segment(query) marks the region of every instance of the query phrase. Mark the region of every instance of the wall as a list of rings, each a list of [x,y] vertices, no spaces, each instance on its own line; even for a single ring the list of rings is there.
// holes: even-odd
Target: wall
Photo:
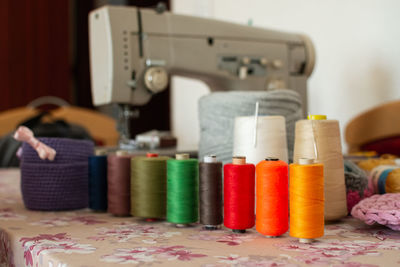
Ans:
[[[300,1],[288,0],[200,0],[173,0],[172,10],[176,13],[208,17],[245,24],[252,20],[254,26],[303,33],[309,35],[312,39],[316,48],[317,62],[313,74],[309,80],[309,113],[327,114],[329,118],[334,118],[340,121],[342,132],[347,122],[362,111],[390,100],[400,99],[400,54],[398,50],[400,46],[400,17],[397,13],[400,9],[400,1],[392,0],[304,0]],[[193,80],[174,78],[172,84],[172,129],[179,138],[180,145],[184,147],[194,147],[198,141],[197,100],[199,96],[209,92],[205,85]]]

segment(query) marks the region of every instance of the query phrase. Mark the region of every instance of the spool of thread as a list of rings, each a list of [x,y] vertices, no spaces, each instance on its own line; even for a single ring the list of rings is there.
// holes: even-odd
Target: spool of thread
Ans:
[[[107,155],[99,155],[96,153],[98,155],[90,156],[89,159],[89,208],[96,211],[107,211]]]
[[[324,168],[323,164],[316,163],[311,159],[299,159],[299,163],[290,164],[290,186],[289,190],[290,198],[290,235],[299,239],[300,243],[308,243],[312,242],[314,238],[322,237],[324,234]]]
[[[383,165],[374,168],[371,172],[370,178],[373,186],[374,192],[379,194],[392,193],[400,193],[400,166],[388,165]]]
[[[311,158],[316,159],[316,162],[324,164],[325,212],[325,220],[330,221],[339,219],[347,215],[346,187],[345,185],[343,155],[342,155],[339,123],[335,120],[325,120],[326,116],[319,115],[315,115],[308,120],[301,120],[296,123],[294,155],[294,162],[297,163],[300,158]]]
[[[234,233],[245,233],[246,229],[252,228],[255,223],[255,217],[254,213],[255,207],[254,203],[255,199],[255,165],[246,162],[246,158],[241,156],[236,156],[232,158],[232,163],[224,165],[224,225],[228,228],[232,229]]]
[[[177,227],[182,227],[187,226],[191,223],[198,222],[198,163],[197,159],[190,159],[188,154],[177,154],[175,159],[169,159],[167,162],[167,221],[176,224]]]
[[[160,157],[156,154],[152,154],[148,153],[146,157],[136,157],[131,159],[131,213],[133,216],[145,218],[150,220],[163,219],[166,217],[166,183],[167,163],[168,157]]]
[[[233,155],[233,146],[234,126],[235,118],[239,116],[250,116],[254,114],[255,103],[259,101],[259,115],[280,115],[285,117],[286,123],[287,142],[289,149],[289,159],[292,160],[294,139],[294,128],[295,122],[303,117],[303,113],[301,104],[302,102],[298,93],[292,90],[283,90],[255,91],[242,91],[216,92],[203,96],[199,101],[199,120],[200,126],[199,157],[202,158],[207,155],[216,155],[223,164],[229,163]]]
[[[110,154],[107,159],[108,163],[108,175],[107,179],[108,183],[108,212],[116,216],[130,216],[130,176],[131,169],[130,165],[132,156],[122,151],[118,151],[116,154]]]
[[[288,165],[287,163],[276,158],[271,157],[259,162],[256,167],[256,194],[257,198],[256,203],[256,230],[267,237],[277,237],[287,232],[288,228]]]
[[[206,230],[216,230],[221,225],[223,221],[222,210],[222,162],[218,162],[216,156],[212,155],[213,156],[204,156],[204,162],[199,162],[199,188],[200,210],[200,223],[203,224]]]
[[[286,131],[285,118],[282,116],[248,116],[244,117],[236,117],[234,127],[234,142],[233,155],[241,155],[245,156],[248,163],[256,164],[265,159],[265,154],[280,159],[288,163],[288,150],[286,136]]]

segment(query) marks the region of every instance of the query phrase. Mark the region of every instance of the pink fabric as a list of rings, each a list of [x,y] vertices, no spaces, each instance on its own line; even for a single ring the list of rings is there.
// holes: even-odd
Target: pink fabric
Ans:
[[[376,223],[384,225],[394,230],[400,231],[400,193],[387,193],[389,194],[378,195],[374,195],[359,202],[352,210],[351,215],[356,218],[360,219],[369,225]]]
[[[24,126],[20,126],[14,134],[14,138],[19,141],[26,142],[36,150],[39,156],[42,160],[49,159],[47,160],[53,161],[55,157],[56,153],[56,151],[52,148],[44,144],[34,137],[34,135],[32,131],[28,128]]]

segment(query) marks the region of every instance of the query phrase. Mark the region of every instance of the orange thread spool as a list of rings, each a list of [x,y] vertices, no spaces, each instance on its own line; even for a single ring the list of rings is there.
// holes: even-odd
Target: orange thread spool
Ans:
[[[323,164],[316,163],[312,160],[306,159],[299,159],[299,164],[290,164],[290,171],[290,236],[299,238],[301,243],[308,243],[312,242],[312,239],[320,237],[324,235],[324,181]]]
[[[263,161],[259,162],[256,167],[256,194],[257,198],[256,205],[256,230],[267,237],[277,237],[287,232],[288,228],[288,164],[276,158],[268,158]]]

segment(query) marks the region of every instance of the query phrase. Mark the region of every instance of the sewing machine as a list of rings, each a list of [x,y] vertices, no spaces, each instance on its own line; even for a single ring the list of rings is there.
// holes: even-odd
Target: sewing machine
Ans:
[[[210,19],[173,14],[169,12],[131,7],[105,6],[90,12],[89,17],[89,29],[92,93],[93,101],[95,106],[113,103],[121,104],[125,127],[125,135],[130,134],[127,130],[131,105],[145,105],[156,94],[166,89],[171,75],[185,76],[202,80],[209,86],[211,91],[224,90],[268,90],[284,88],[293,89],[301,95],[304,112],[307,113],[307,79],[313,71],[315,56],[313,45],[309,38],[303,35],[275,31]]]

